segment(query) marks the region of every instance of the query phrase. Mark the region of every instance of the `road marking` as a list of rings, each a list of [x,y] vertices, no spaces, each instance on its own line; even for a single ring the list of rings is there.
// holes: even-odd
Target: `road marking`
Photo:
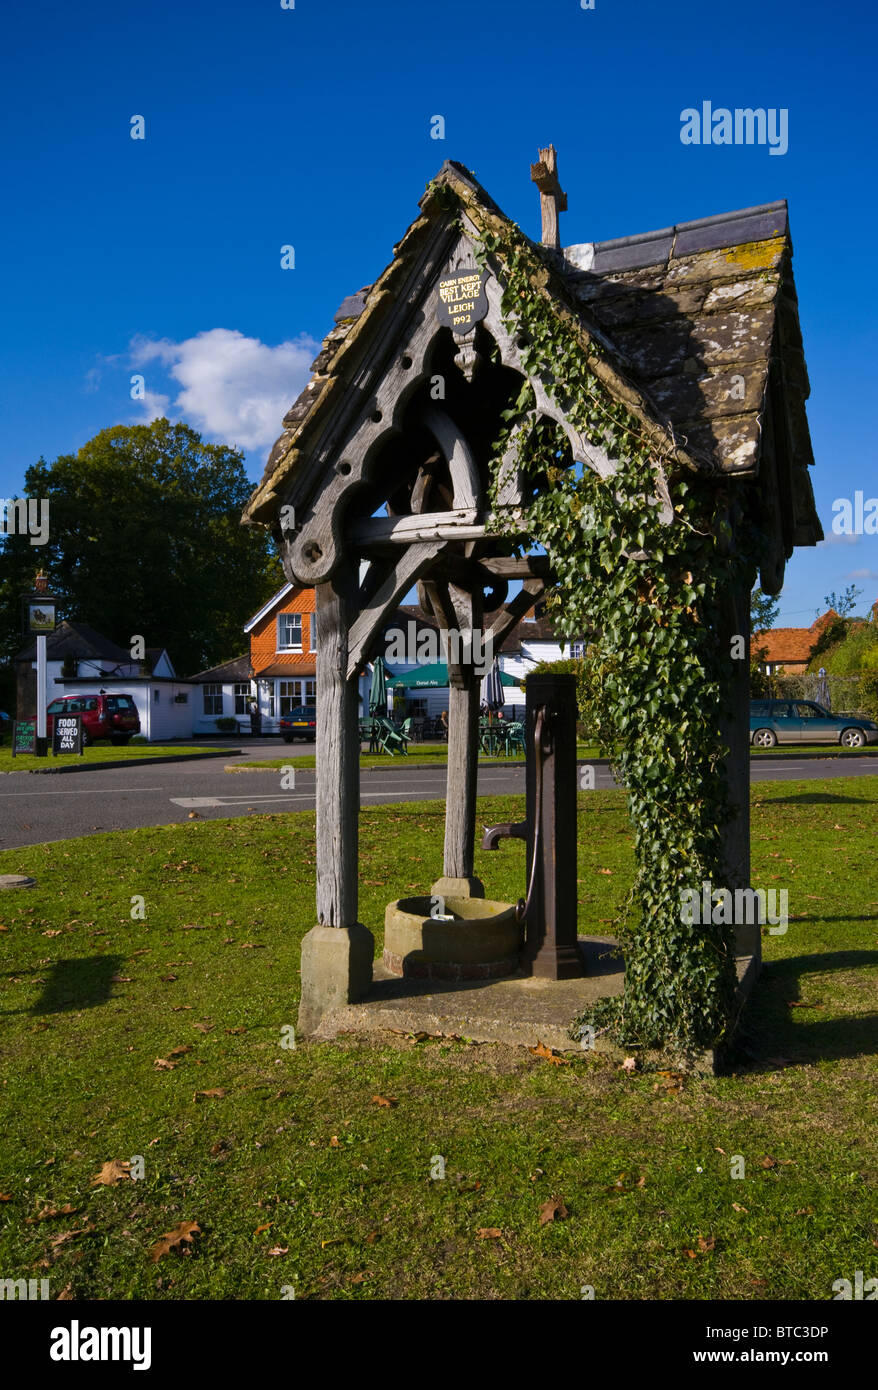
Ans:
[[[120,787],[104,788],[93,787],[85,789],[60,790],[47,792],[37,792],[21,791],[10,793],[0,793],[0,797],[7,798],[24,795],[31,796],[86,795],[100,794],[119,791]],[[133,788],[127,787],[123,789],[124,793],[164,791],[166,788]]]
[[[257,802],[293,801],[308,800],[313,800],[313,796],[284,794],[279,796],[212,797],[170,798],[170,801],[184,809],[196,809],[214,807],[233,807],[243,805],[251,805]]]

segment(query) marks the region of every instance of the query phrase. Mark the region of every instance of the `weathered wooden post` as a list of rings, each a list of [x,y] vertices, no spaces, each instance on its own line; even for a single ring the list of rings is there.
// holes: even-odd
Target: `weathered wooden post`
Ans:
[[[353,569],[346,561],[328,581],[316,587],[319,640],[316,660],[318,689],[316,762],[319,769],[316,797],[317,924],[303,939],[301,961],[302,992],[297,1026],[302,1033],[312,1032],[326,1011],[361,998],[371,984],[374,934],[357,921],[358,899],[359,733],[356,679],[347,676],[349,634],[357,592]]]

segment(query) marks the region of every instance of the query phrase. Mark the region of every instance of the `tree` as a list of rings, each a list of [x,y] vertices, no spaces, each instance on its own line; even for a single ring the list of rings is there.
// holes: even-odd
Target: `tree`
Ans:
[[[773,597],[765,594],[759,586],[751,592],[750,607],[751,631],[754,636],[761,635],[770,630],[774,625],[779,609],[779,597]]]
[[[824,597],[824,603],[827,609],[834,610],[844,622],[855,607],[862,590],[851,584],[841,595],[837,595],[835,591]],[[820,616],[819,610],[817,616]]]
[[[267,535],[240,525],[240,513],[251,491],[239,450],[207,443],[190,427],[160,419],[148,425],[116,426],[103,430],[74,454],[62,455],[49,465],[42,459],[25,474],[25,495],[50,501],[49,544],[32,548],[26,535],[6,536],[0,556],[0,659],[10,660],[21,646],[19,597],[32,586],[35,568],[44,567],[59,598],[62,616],[89,624],[125,648],[136,633],[144,636],[147,645],[166,645],[179,673],[187,675],[239,653],[243,645],[243,624],[283,582],[283,575]]]

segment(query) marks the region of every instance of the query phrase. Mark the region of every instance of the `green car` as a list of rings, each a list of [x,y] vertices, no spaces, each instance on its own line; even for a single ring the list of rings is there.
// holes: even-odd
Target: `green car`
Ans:
[[[756,748],[770,748],[780,743],[807,744],[831,743],[854,749],[878,742],[878,725],[874,721],[846,715],[834,715],[820,705],[810,701],[796,700],[765,699],[750,701],[750,742]]]

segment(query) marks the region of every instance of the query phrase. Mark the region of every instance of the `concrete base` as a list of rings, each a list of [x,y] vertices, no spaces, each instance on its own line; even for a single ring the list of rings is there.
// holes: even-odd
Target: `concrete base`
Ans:
[[[443,876],[432,885],[431,894],[436,896],[468,898],[485,898],[484,884],[476,876],[466,877],[449,877]]]
[[[393,977],[381,962],[376,962],[372,987],[362,1000],[328,1012],[314,1033],[315,1040],[328,1040],[345,1031],[379,1035],[384,1031],[419,1033],[533,1047],[539,1042],[559,1052],[582,1052],[581,1042],[567,1036],[573,1020],[599,998],[621,993],[624,985],[623,962],[611,937],[578,937],[588,973],[583,978],[550,980],[519,973],[499,980],[461,982],[417,981]],[[673,1059],[651,1054],[642,1061],[666,1063],[707,1074],[717,1070],[721,1059],[714,1049],[695,1058]],[[738,987],[735,1005],[739,1013],[758,976],[758,962],[751,957],[737,960]],[[621,1060],[626,1053],[599,1034],[592,1049]]]
[[[313,1033],[326,1013],[350,1005],[363,998],[372,984],[372,968],[374,952],[374,936],[366,927],[358,923],[348,928],[316,926],[307,933],[302,942],[301,957],[301,997],[297,1026],[300,1034],[306,1036]]]

